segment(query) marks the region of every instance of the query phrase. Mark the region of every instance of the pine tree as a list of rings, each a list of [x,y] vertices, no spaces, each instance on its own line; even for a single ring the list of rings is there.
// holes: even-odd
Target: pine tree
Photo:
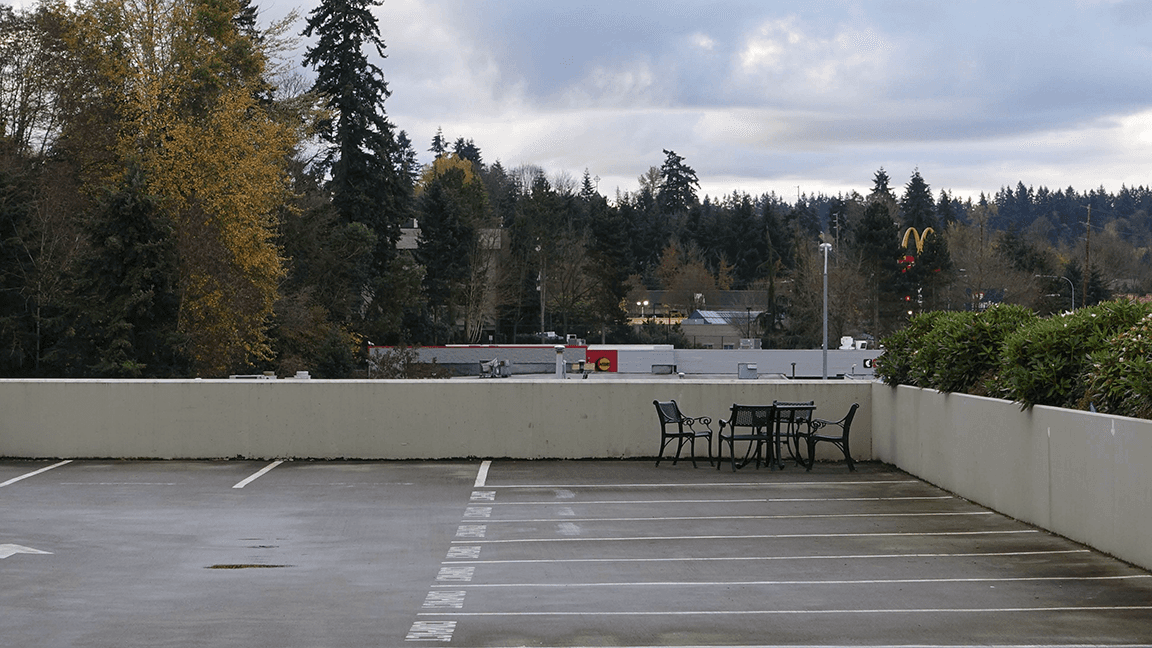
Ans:
[[[731,236],[727,250],[727,258],[733,265],[734,277],[737,289],[746,289],[765,272],[764,264],[768,261],[768,242],[765,236],[764,222],[747,194],[733,194],[729,206],[731,214]]]
[[[470,161],[478,172],[484,168],[481,152],[472,139],[467,139],[460,137],[453,143],[453,153],[461,159]]]
[[[929,186],[923,179],[917,168],[906,186],[904,195],[900,203],[901,215],[903,219],[904,227],[914,228],[921,236],[926,229],[931,228],[938,231],[939,227],[936,211],[936,206],[933,200]]]
[[[413,144],[406,131],[402,130],[397,134],[397,156],[395,162],[396,166],[400,169],[409,184],[414,186],[419,178],[421,170],[421,166],[418,160],[414,149]]]
[[[872,192],[868,196],[869,201],[883,200],[888,202],[895,203],[895,197],[889,184],[891,180],[885,171],[882,166],[874,175],[874,184]]]
[[[487,315],[489,272],[494,260],[490,242],[480,236],[482,230],[491,226],[485,188],[472,162],[452,155],[436,159],[426,170],[420,184],[421,192],[417,202],[420,231],[416,258],[426,270],[423,280],[424,295],[433,311],[430,319],[440,332],[437,336],[440,340],[452,334],[458,319],[464,318],[467,332],[477,337]]]
[[[627,224],[619,209],[609,205],[604,197],[599,195],[589,183],[588,189],[592,192],[587,194],[591,240],[589,252],[589,272],[597,287],[592,296],[591,314],[598,319],[601,330],[601,342],[606,341],[607,331],[621,326],[627,317],[621,305],[625,300],[628,290],[626,283],[631,267],[631,260],[628,255]]]
[[[659,183],[656,193],[656,199],[658,207],[663,214],[682,214],[698,201],[696,192],[699,187],[699,182],[695,171],[684,163],[684,158],[669,150],[663,150],[666,159],[659,171]]]
[[[889,201],[882,199],[870,201],[855,232],[855,245],[862,258],[862,268],[867,277],[867,284],[873,287],[870,297],[874,335],[881,336],[895,328],[899,306],[895,301],[898,297],[900,274],[897,263],[900,253],[898,227],[889,209]]]
[[[386,116],[383,105],[390,92],[381,70],[368,59],[365,48],[383,58],[385,48],[372,8],[382,4],[382,0],[324,0],[309,15],[303,35],[317,38],[316,44],[305,51],[304,64],[315,69],[316,77],[313,87],[332,117],[320,125],[320,137],[329,145],[323,161],[332,174],[328,185],[334,208],[347,222],[359,222],[368,226],[377,236],[376,271],[383,273],[394,256],[401,223],[409,216],[411,203],[411,184],[396,161],[402,158],[392,124]]]
[[[441,128],[438,127],[436,133],[433,138],[429,150],[431,152],[438,158],[445,156],[447,154],[448,148],[447,141],[444,136]]]
[[[80,309],[75,326],[85,356],[79,359],[96,376],[119,377],[167,377],[185,375],[188,366],[179,352],[183,345],[177,327],[180,302],[175,283],[177,260],[171,224],[161,210],[157,197],[148,195],[142,172],[132,169],[122,187],[100,199],[96,216],[90,220],[87,233],[92,246],[81,265],[77,291],[81,298],[75,305]]]
[[[961,219],[963,213],[963,209],[960,203],[955,199],[945,190],[941,190],[937,203],[936,209],[941,227],[947,227],[957,222]]]

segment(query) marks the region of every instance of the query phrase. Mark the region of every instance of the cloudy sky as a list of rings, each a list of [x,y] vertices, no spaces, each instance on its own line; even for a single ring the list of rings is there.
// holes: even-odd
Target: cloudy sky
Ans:
[[[664,160],[662,149],[672,149],[699,173],[703,193],[717,197],[735,190],[795,197],[797,193],[868,191],[875,170],[883,166],[899,188],[917,167],[931,187],[965,197],[1017,184],[1117,190],[1123,185],[1152,185],[1152,0],[940,0],[729,0],[721,3],[702,0],[387,0],[375,10],[389,57],[379,62],[394,94],[385,105],[391,120],[409,133],[423,157],[438,126],[449,139],[472,138],[488,163],[499,160],[508,168],[529,163],[579,179],[585,169],[598,178],[601,194],[636,190],[638,176]],[[256,0],[269,20],[295,7],[305,16],[319,0]]]

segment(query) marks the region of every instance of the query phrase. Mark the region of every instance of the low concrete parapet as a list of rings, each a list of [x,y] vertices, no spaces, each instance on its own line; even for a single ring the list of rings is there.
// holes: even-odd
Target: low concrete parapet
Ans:
[[[663,377],[572,380],[512,377],[500,380],[120,380],[0,380],[0,457],[199,459],[204,458],[428,459],[451,458],[630,458],[654,456],[659,438],[652,400],[676,400],[688,415],[724,418],[731,405],[815,400],[820,418],[838,419],[856,402],[862,404],[852,428],[852,455],[860,460],[879,459],[973,501],[1151,569],[1152,562],[1152,421],[1044,407],[1023,410],[1013,402],[856,380],[754,380]],[[837,459],[835,448],[821,448],[821,458]]]
[[[995,510],[1143,566],[1152,569],[1152,427],[1152,421],[1040,406],[1022,410],[1019,403],[910,387],[891,387],[875,384],[872,401],[872,447],[874,456],[921,478]]]
[[[0,457],[254,458],[300,458],[427,459],[473,457],[541,458],[625,458],[655,456],[659,440],[652,401],[675,399],[693,416],[724,417],[731,403],[770,403],[774,400],[816,400],[820,416],[839,419],[854,401],[867,407],[871,383],[848,381],[753,381],[657,378],[598,380],[528,379],[515,376],[500,380],[362,380],[358,381],[170,380],[0,380],[0,399],[5,405],[0,421]],[[871,458],[869,420],[865,415],[853,430],[853,452],[862,459]]]

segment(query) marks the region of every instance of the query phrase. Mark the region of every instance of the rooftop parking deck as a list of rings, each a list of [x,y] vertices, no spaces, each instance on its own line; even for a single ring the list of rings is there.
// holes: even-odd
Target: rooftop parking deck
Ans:
[[[1148,645],[1152,637],[1152,574],[950,494],[880,462],[863,463],[855,474],[838,464],[818,464],[811,474],[799,469],[731,471],[638,461],[99,461],[3,460],[0,474],[0,646],[404,646],[431,642],[451,646],[1007,646]]]

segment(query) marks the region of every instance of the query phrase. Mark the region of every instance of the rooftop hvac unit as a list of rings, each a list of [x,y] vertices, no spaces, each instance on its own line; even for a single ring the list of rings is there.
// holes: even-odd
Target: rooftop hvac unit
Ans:
[[[738,363],[738,377],[742,380],[753,380],[757,379],[758,375],[757,365],[753,363]]]

